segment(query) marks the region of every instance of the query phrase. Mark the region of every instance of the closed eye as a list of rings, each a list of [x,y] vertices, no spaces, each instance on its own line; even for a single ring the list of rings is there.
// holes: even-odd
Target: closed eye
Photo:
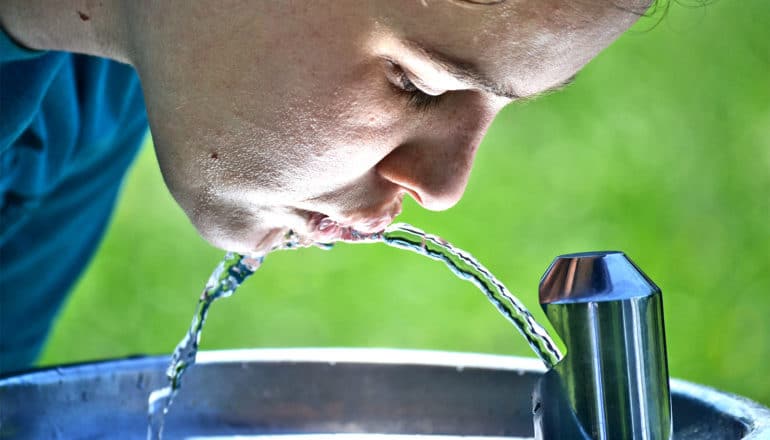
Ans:
[[[441,101],[444,94],[433,95],[426,93],[416,86],[409,76],[400,65],[391,61],[387,61],[388,77],[390,81],[396,88],[400,92],[407,96],[407,105],[418,110],[427,110],[438,105]]]

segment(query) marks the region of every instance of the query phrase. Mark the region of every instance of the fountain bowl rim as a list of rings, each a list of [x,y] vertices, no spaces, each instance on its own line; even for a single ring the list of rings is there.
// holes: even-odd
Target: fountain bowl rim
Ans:
[[[461,370],[467,368],[517,371],[521,374],[534,373],[543,373],[547,370],[540,360],[535,358],[494,354],[408,349],[378,348],[254,348],[206,351],[199,352],[197,361],[199,365],[264,362],[269,363],[307,363],[348,364],[413,365],[452,367]],[[717,410],[744,423],[750,429],[746,439],[770,438],[770,409],[744,397],[715,389],[711,387],[679,379],[671,378],[670,383],[672,395],[707,403]],[[39,368],[0,378],[0,389],[21,385],[55,383],[65,374],[71,377],[79,375],[88,376],[114,372],[118,369],[135,368],[145,364],[157,365],[168,361],[171,356],[149,356],[140,355],[114,359]]]

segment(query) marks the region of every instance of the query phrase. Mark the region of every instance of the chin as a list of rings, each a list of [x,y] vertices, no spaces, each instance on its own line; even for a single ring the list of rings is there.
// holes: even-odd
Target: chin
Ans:
[[[264,253],[271,248],[272,243],[281,237],[280,231],[276,229],[265,229],[257,228],[241,229],[205,226],[201,227],[197,226],[196,227],[201,237],[214,247],[230,252],[235,252],[246,255],[251,254]]]
[[[200,210],[192,216],[188,212],[188,216],[202,238],[213,246],[226,251],[244,254],[264,254],[280,244],[289,229],[282,222],[256,215],[252,212],[246,212],[236,209],[227,209],[225,210]]]

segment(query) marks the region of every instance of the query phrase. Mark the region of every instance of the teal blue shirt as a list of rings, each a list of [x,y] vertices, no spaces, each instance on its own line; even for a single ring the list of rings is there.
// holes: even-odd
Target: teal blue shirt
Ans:
[[[148,128],[138,76],[129,65],[94,57],[60,52],[31,51],[18,46],[0,29],[0,374],[30,367],[38,355],[52,322],[66,295],[94,252],[109,220],[123,178]]]

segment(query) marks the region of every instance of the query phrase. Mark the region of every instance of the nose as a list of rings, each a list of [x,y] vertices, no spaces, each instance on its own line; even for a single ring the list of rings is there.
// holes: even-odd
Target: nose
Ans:
[[[464,193],[478,146],[495,113],[483,105],[470,105],[463,108],[457,106],[453,111],[443,113],[416,129],[410,138],[392,151],[377,164],[376,171],[380,176],[401,187],[421,205],[430,210],[438,211],[447,209],[455,205]]]

